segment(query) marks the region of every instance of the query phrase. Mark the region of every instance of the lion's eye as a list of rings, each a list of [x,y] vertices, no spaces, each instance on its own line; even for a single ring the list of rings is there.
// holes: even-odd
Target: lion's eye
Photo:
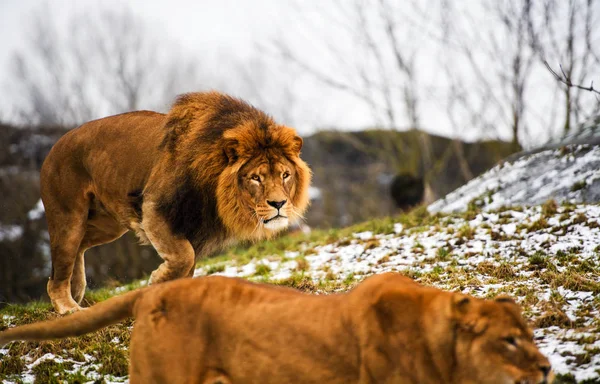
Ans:
[[[252,175],[251,178],[251,180],[255,181],[260,182],[261,180],[259,175]]]
[[[505,337],[504,340],[505,342],[513,346],[517,346],[517,342],[516,338],[512,336],[507,336],[509,337]]]
[[[290,175],[290,173],[286,171],[287,172],[284,172],[282,176],[284,180],[288,178]]]

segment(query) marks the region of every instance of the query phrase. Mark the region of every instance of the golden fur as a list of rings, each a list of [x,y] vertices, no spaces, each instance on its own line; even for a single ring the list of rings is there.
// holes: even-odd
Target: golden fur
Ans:
[[[115,240],[129,230],[134,231],[142,241],[152,244],[165,262],[152,274],[150,282],[155,283],[192,275],[196,255],[207,255],[235,241],[269,238],[300,218],[308,205],[308,191],[311,175],[307,166],[299,157],[302,141],[293,129],[275,123],[271,117],[238,99],[215,92],[187,94],[179,97],[167,115],[146,111],[128,113],[92,121],[72,130],[57,142],[44,162],[41,173],[41,192],[49,228],[53,269],[48,285],[48,293],[56,310],[61,313],[77,310],[85,290],[84,253],[86,249]]]
[[[216,277],[184,279],[131,292],[96,305],[87,310],[59,319],[10,329],[0,334],[0,346],[12,340],[40,340],[82,335],[134,315],[135,321],[130,348],[130,383],[199,383],[203,384],[252,383],[319,383],[476,384],[523,384],[550,383],[552,379],[549,362],[535,346],[532,333],[521,316],[519,307],[510,299],[484,300],[422,286],[401,275],[389,273],[368,278],[349,293],[326,295],[308,295],[288,288],[252,283],[239,279]]]

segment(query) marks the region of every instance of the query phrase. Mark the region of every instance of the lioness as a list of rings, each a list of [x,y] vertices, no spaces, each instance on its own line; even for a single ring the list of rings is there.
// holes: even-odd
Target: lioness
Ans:
[[[303,141],[293,129],[277,124],[266,114],[238,99],[215,92],[186,94],[179,97],[167,115],[148,111],[132,112],[88,122],[64,135],[52,148],[41,169],[41,194],[46,213],[51,247],[52,271],[47,289],[54,308],[61,314],[78,309],[86,287],[84,252],[92,247],[113,241],[129,230],[134,231],[143,242],[153,245],[165,262],[151,275],[150,282],[157,283],[193,274],[195,256],[208,254],[233,241],[268,238],[299,218],[307,207],[311,171],[299,157]]]
[[[10,329],[0,334],[0,346],[12,340],[39,340],[79,335],[93,331],[133,315],[135,320],[130,349],[130,383],[199,383],[203,384],[250,383],[363,383],[467,384],[471,383],[520,384],[550,383],[552,374],[548,360],[536,348],[530,330],[521,316],[519,307],[510,299],[484,300],[422,286],[399,274],[389,273],[369,278],[348,293],[317,296],[301,293],[292,289],[215,276],[195,279],[184,279],[131,292],[96,305],[87,310],[59,319]]]

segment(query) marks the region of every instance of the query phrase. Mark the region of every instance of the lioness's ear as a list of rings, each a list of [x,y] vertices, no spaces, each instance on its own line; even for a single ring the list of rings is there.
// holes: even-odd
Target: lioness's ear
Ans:
[[[228,162],[230,165],[236,162],[239,156],[238,155],[238,151],[237,149],[238,145],[238,141],[234,139],[229,139],[224,142],[223,150]]]
[[[522,310],[518,303],[511,297],[503,295],[498,297],[497,297],[493,300],[497,303],[503,304],[507,304],[508,306],[512,307],[513,310],[520,314],[522,313]]]
[[[303,146],[303,139],[299,136],[295,136],[294,139],[293,149],[295,153],[299,154]]]
[[[455,293],[452,298],[452,306],[454,317],[459,329],[476,334],[482,333],[487,327],[488,323],[487,319],[480,314],[478,310],[476,300],[459,293]]]
[[[460,315],[464,315],[468,312],[470,304],[471,304],[471,300],[468,296],[458,293],[457,293],[453,295],[452,300],[453,311],[460,316]]]
[[[514,299],[508,296],[507,296],[501,295],[503,296],[496,297],[495,300],[496,302],[501,303],[506,303],[513,304],[517,305],[517,304]]]

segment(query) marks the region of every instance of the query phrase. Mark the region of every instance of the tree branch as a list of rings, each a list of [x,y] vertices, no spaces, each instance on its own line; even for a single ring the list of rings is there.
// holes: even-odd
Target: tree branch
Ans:
[[[572,83],[571,79],[566,75],[561,64],[560,67],[562,75],[559,74],[553,70],[550,66],[547,61],[544,60],[544,64],[550,73],[554,76],[556,80],[568,86],[568,87],[572,87],[587,91],[594,92],[592,93],[600,94],[600,91],[594,88],[592,81],[589,87],[584,87],[584,86]]]

